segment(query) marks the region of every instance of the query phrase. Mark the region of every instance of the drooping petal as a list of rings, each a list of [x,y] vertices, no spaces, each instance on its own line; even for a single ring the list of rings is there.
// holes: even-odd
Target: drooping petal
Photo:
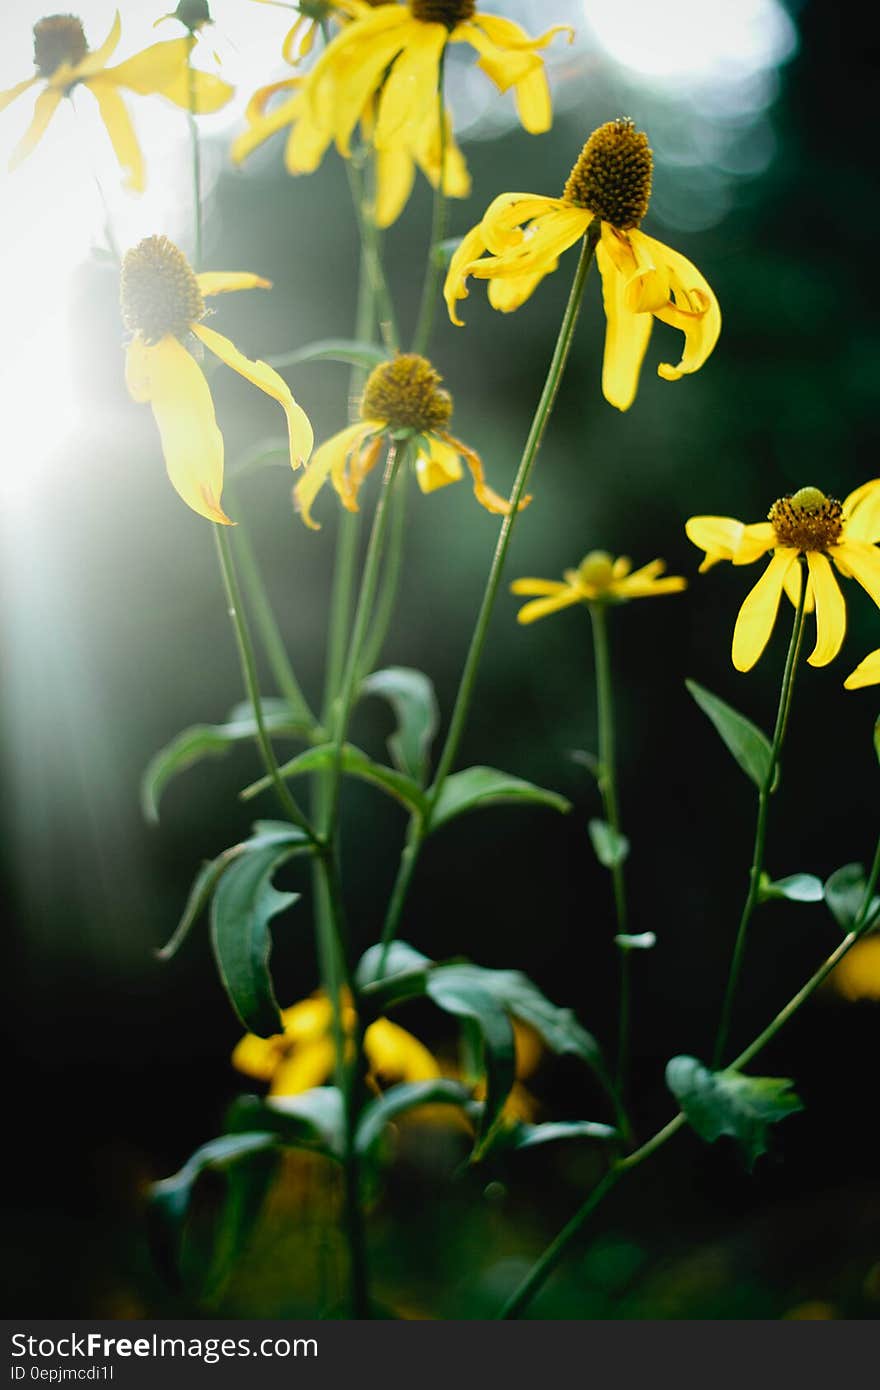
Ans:
[[[305,473],[295,486],[294,493],[295,504],[305,525],[312,529],[319,529],[319,524],[311,517],[311,508],[319,492],[329,478],[333,479],[337,491],[341,496],[345,490],[343,480],[348,459],[355,449],[359,448],[369,434],[384,429],[384,421],[359,421],[336,434],[319,447]]]
[[[496,197],[486,210],[480,225],[486,248],[494,255],[501,256],[508,250],[522,245],[524,234],[523,229],[526,224],[549,213],[565,210],[571,207],[561,199],[526,193],[505,193]]]
[[[546,49],[559,34],[566,34],[569,45],[574,41],[575,31],[569,24],[555,24],[539,35],[531,36],[517,22],[505,17],[480,11],[472,22],[478,26],[498,47],[505,48],[513,53],[521,50],[536,52]],[[463,26],[459,26],[452,34],[453,41],[464,41]],[[466,41],[470,42],[469,36]]]
[[[513,21],[502,17],[478,12],[472,22],[461,25],[453,32],[452,41],[467,41],[480,53],[479,66],[502,92],[514,86],[518,113],[522,125],[529,133],[538,134],[549,130],[552,124],[552,105],[543,62],[538,54],[559,32],[568,32],[570,43],[574,33],[569,26],[560,25],[533,39]]]
[[[845,534],[847,538],[872,543],[880,542],[880,479],[875,479],[863,485],[848,496],[843,505],[843,513],[845,521]]]
[[[137,337],[128,348],[126,374],[130,392],[137,401],[150,401],[159,431],[169,479],[181,497],[194,511],[212,521],[232,525],[221,506],[224,459],[223,438],[216,423],[213,403],[207,381],[195,359],[176,338],[168,336],[155,345],[147,346]]]
[[[431,110],[436,108],[440,58],[448,40],[448,31],[444,25],[419,23],[407,40],[406,46],[395,62],[383,88],[379,103],[374,142],[377,149],[387,148],[392,141],[402,136],[411,140],[417,136],[418,130]]]
[[[297,41],[304,26],[312,27],[313,21],[309,21],[305,15],[299,14],[284,39],[282,45],[282,56],[287,63],[294,67],[303,55],[297,48]]]
[[[624,293],[627,306],[632,312],[654,312],[668,304],[670,296],[670,279],[667,267],[655,252],[659,245],[635,228],[624,234],[603,223],[602,244],[614,262],[625,281]]]
[[[801,565],[794,565],[787,572],[784,583],[784,590],[793,607],[797,609],[799,605],[803,580]],[[812,613],[815,608],[815,601],[812,586],[807,577],[807,589],[804,608],[806,613]]]
[[[832,558],[840,571],[848,577],[854,577],[870,596],[876,605],[880,608],[880,549],[873,545],[863,541],[847,539],[831,549]]]
[[[390,227],[401,214],[410,196],[415,178],[415,162],[411,151],[402,141],[385,149],[376,151],[376,198],[374,212],[376,225],[383,229]]]
[[[701,573],[708,571],[711,567],[723,560],[731,561],[745,529],[744,524],[732,518],[708,515],[691,517],[685,524],[686,535],[694,545],[706,552],[705,557],[699,568]]]
[[[486,484],[483,464],[479,454],[461,441],[445,433],[440,438],[447,444],[452,446],[463,458],[472,475],[474,495],[480,504],[488,511],[497,515],[510,515],[511,503]],[[532,500],[530,495],[522,498],[518,510],[524,510]]]
[[[32,120],[28,129],[12,153],[9,163],[10,172],[14,171],[34,150],[42,138],[64,94],[60,89],[48,87],[41,92],[36,101]]]
[[[98,48],[88,53],[73,69],[75,75],[78,79],[83,80],[102,71],[115,51],[121,39],[121,17],[117,10],[114,19],[107,37]]]
[[[845,688],[852,690],[862,688],[880,683],[880,648],[867,656],[845,681]]]
[[[777,541],[775,529],[769,521],[744,526],[732,558],[733,565],[740,566],[753,563],[776,545]]]
[[[371,98],[379,89],[388,68],[408,42],[418,22],[410,19],[409,10],[397,5],[384,5],[368,17],[346,26],[324,51],[309,75],[303,88],[311,117],[316,127],[330,132],[343,156],[348,158],[352,132]]]
[[[461,479],[464,471],[456,448],[432,436],[428,440],[428,450],[420,449],[416,457],[415,466],[417,482],[422,492],[428,494]]]
[[[438,187],[442,162],[445,168],[444,191],[448,197],[463,198],[469,196],[471,189],[471,180],[466,161],[455,140],[450,115],[446,112],[445,161],[443,157],[440,134],[440,124],[436,111],[432,111],[430,119],[426,121],[412,144],[412,153],[417,163],[433,187]]]
[[[842,645],[846,631],[846,607],[844,599],[827,557],[819,552],[807,552],[807,562],[811,586],[815,601],[817,632],[816,646],[807,661],[815,667],[823,667],[835,659]]]
[[[272,281],[249,272],[200,272],[196,277],[202,296],[209,297],[224,293],[259,288],[268,289],[272,288]]]
[[[100,115],[123,173],[126,187],[132,192],[143,192],[146,181],[144,161],[131,119],[122,97],[114,85],[96,78],[89,84],[98,106]]]
[[[443,293],[450,319],[455,326],[464,326],[464,321],[460,318],[457,308],[458,301],[468,297],[467,280],[474,262],[482,255],[486,248],[479,223],[466,234],[452,256],[444,284]]]
[[[191,331],[229,367],[279,403],[285,411],[288,427],[290,461],[294,471],[306,462],[311,454],[314,441],[312,427],[306,414],[296,402],[287,384],[279,374],[265,362],[250,359],[240,352],[229,339],[202,324],[196,324]]]
[[[335,1064],[335,1044],[330,1034],[310,1042],[295,1046],[284,1056],[274,1073],[270,1089],[271,1096],[289,1096],[302,1094],[320,1085],[332,1074]]]
[[[364,1050],[372,1073],[387,1083],[399,1081],[411,1083],[432,1080],[440,1076],[440,1069],[435,1059],[425,1046],[411,1034],[387,1018],[379,1018],[367,1028],[364,1038]]]
[[[35,75],[0,93],[0,113],[22,94],[33,86],[40,79]]]
[[[489,281],[488,296],[491,306],[496,310],[503,313],[514,312],[529,298],[546,276],[554,272],[558,266],[558,259],[544,265],[539,271],[513,277],[497,278]]]
[[[543,276],[549,273],[549,266],[584,236],[590,221],[589,214],[578,208],[565,208],[547,213],[533,220],[521,242],[515,247],[497,256],[487,256],[473,263],[469,271],[475,278],[514,277],[540,272]]]
[[[649,244],[658,261],[666,265],[675,302],[654,310],[656,317],[683,332],[685,339],[684,349],[678,364],[660,363],[657,373],[665,380],[673,381],[702,367],[716,345],[721,329],[721,314],[717,299],[708,283],[696,267],[683,255],[652,238],[640,234]]]
[[[275,106],[269,113],[259,114],[246,113],[247,127],[233,142],[230,148],[230,156],[234,164],[239,165],[257,148],[279,131],[293,124],[303,110],[303,101],[300,92],[295,92],[293,96]],[[324,143],[324,149],[329,142],[329,136]],[[279,88],[288,84],[277,84]]]
[[[551,597],[538,598],[524,605],[517,614],[517,622],[526,625],[552,613],[559,611],[583,601],[584,595],[577,590],[566,585],[560,585],[560,592]]]
[[[796,563],[798,551],[787,548],[779,548],[774,553],[764,573],[748,595],[740,610],[734,632],[732,650],[733,665],[743,673],[751,670],[765,649],[776,619],[785,577],[792,564]]]
[[[246,1034],[238,1043],[232,1053],[231,1061],[236,1070],[261,1082],[271,1081],[283,1057],[283,1038],[281,1034],[268,1038],[262,1038],[253,1034]]]
[[[596,246],[597,264],[601,275],[606,323],[602,384],[603,393],[607,401],[621,411],[629,409],[635,398],[642,364],[651,334],[652,318],[650,314],[633,312],[627,301],[626,282],[608,252],[603,239]]]
[[[221,109],[232,97],[234,90],[228,83],[213,75],[190,68],[189,59],[194,40],[188,37],[154,44],[124,62],[104,71],[101,79],[144,95],[161,95],[184,109],[191,109],[198,114],[210,113]]]

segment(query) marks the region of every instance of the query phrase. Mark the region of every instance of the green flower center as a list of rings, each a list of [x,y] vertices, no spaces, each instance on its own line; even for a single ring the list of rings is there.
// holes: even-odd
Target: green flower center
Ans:
[[[184,254],[165,236],[153,236],[142,241],[123,257],[121,276],[121,307],[123,322],[128,330],[139,335],[149,344],[155,344],[168,335],[183,340],[193,325],[204,317],[205,306],[196,276]]]
[[[586,142],[565,186],[563,197],[567,202],[590,211],[594,216],[620,230],[637,227],[647,212],[652,188],[653,156],[645,133],[636,130],[634,122],[628,118],[620,118],[600,126]]]
[[[469,21],[477,10],[475,0],[410,0],[410,9],[413,17],[421,22],[443,24],[451,31],[459,24]]]
[[[589,553],[582,561],[578,568],[577,575],[581,582],[598,590],[606,589],[613,581],[613,558],[609,553],[601,551],[595,551]]]
[[[842,503],[828,497],[816,487],[808,486],[787,497],[777,500],[769,512],[769,519],[774,528],[779,545],[803,552],[823,552],[839,541],[843,527]]]
[[[75,16],[68,14],[60,14],[44,18],[37,22],[33,29],[35,67],[42,77],[49,78],[64,64],[75,65],[82,61],[88,50],[82,22]]]
[[[425,434],[446,428],[454,410],[451,396],[441,385],[442,378],[428,360],[412,353],[397,355],[394,359],[377,367],[367,380],[361,410],[364,420],[385,420],[392,429],[409,429]]]

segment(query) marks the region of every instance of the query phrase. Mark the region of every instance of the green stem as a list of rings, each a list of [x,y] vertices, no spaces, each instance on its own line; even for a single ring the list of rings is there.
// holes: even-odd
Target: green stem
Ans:
[[[290,821],[305,831],[313,841],[316,837],[314,831],[283,780],[264,722],[253,644],[243,605],[228,534],[225,527],[215,523],[214,530],[217,549],[230,618],[234,628],[246,690],[252,706],[257,731],[256,740],[267,773],[270,778],[280,805]]]
[[[626,1173],[638,1167],[666,1144],[686,1123],[685,1116],[680,1112],[634,1153],[618,1160],[559,1234],[543,1253],[498,1314],[500,1319],[513,1319],[519,1316],[559,1264],[571,1242],[607,1194]],[[734,1061],[727,1070],[740,1071],[756,1057],[825,981],[870,926],[869,914],[880,874],[880,840],[878,840],[872,868],[860,910],[852,930],[845,939],[748,1047]]]
[[[594,603],[589,605],[594,651],[599,737],[599,757],[598,780],[605,818],[618,842],[622,835],[616,775],[616,746],[613,685],[612,681],[606,604]],[[631,1003],[631,977],[630,948],[618,942],[620,958],[620,991],[616,1079],[615,1084],[621,1112],[626,1113],[626,1080],[628,1068]],[[618,936],[625,936],[628,930],[628,917],[623,860],[616,858],[611,870]],[[624,1138],[629,1138],[630,1127],[627,1122]]]
[[[743,908],[737,933],[713,1055],[713,1067],[720,1065],[728,1042],[734,1001],[741,972],[750,922],[759,902],[765,852],[770,798],[776,787],[780,756],[788,724],[799,655],[803,637],[807,583],[803,574],[799,601],[794,620],[784,671],[769,764],[764,778],[759,788],[758,809],[748,892]]]
[[[391,499],[391,517],[386,560],[383,568],[382,581],[373,619],[360,661],[359,675],[361,680],[372,671],[377,664],[389,631],[395,608],[402,566],[406,524],[409,478],[405,470],[400,470]]]
[[[374,205],[373,178],[372,173],[369,180],[369,187],[365,187],[362,172],[355,159],[347,159],[345,163],[359,229],[363,261],[371,285],[382,341],[389,352],[395,351],[399,343],[396,315],[382,259],[380,234],[367,203]],[[368,167],[372,170],[372,160]]]
[[[475,627],[462,674],[449,728],[430,795],[429,808],[433,809],[456,757],[464,729],[517,515],[556,399],[570,351],[588,274],[590,270],[599,233],[598,224],[592,224],[582,244],[578,265],[541,396],[531,425],[510,498],[510,510],[503,520]],[[385,920],[382,937],[384,966],[388,950],[397,933],[406,899],[423,842],[430,826],[430,814],[423,820],[414,820],[411,824]]]
[[[430,344],[437,304],[442,267],[439,260],[439,249],[445,235],[447,213],[446,178],[448,139],[444,90],[446,50],[444,46],[438,66],[438,109],[440,154],[438,182],[434,194],[432,220],[427,263],[419,313],[412,349],[414,353],[425,355]]]
[[[203,252],[202,180],[200,140],[196,118],[196,91],[195,74],[190,60],[188,67],[188,84],[189,106],[188,114],[192,159],[192,178],[194,229],[194,268],[199,271],[202,266]]]

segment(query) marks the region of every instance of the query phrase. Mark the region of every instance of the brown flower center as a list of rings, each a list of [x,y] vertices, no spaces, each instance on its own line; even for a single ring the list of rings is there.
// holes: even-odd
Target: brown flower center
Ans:
[[[138,334],[149,344],[155,344],[168,335],[184,339],[192,326],[204,317],[205,306],[196,276],[183,253],[165,236],[153,236],[142,241],[124,256],[121,275],[121,305],[123,321],[127,329]]]
[[[77,17],[69,14],[58,14],[41,19],[34,27],[34,64],[41,77],[50,78],[63,64],[76,65],[86,56],[88,49],[82,23]]]
[[[645,133],[636,130],[634,122],[628,118],[621,118],[601,125],[586,142],[565,186],[563,197],[568,202],[591,212],[596,217],[621,231],[637,227],[647,212],[652,188],[653,157]]]
[[[180,0],[173,15],[176,19],[193,33],[197,32],[200,28],[213,22],[209,6],[206,0]]]
[[[420,434],[444,429],[451,419],[453,408],[452,397],[440,384],[443,379],[427,359],[416,354],[398,354],[394,359],[377,367],[367,380],[361,410],[364,420],[384,420],[394,429],[412,429]]]
[[[410,9],[414,18],[425,23],[443,24],[451,31],[459,24],[469,21],[477,10],[475,0],[410,0]]]
[[[774,528],[779,545],[803,552],[823,552],[839,541],[843,528],[842,506],[839,501],[829,498],[816,487],[803,487],[793,495],[776,500],[769,513],[769,519]]]

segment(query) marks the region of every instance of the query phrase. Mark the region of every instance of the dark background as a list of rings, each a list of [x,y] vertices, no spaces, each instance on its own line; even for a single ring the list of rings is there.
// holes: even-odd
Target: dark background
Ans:
[[[137,809],[139,773],[151,754],[185,724],[221,719],[242,692],[207,527],[178,504],[163,476],[151,418],[124,397],[113,269],[97,261],[80,270],[70,320],[78,367],[87,423],[67,445],[62,480],[39,499],[45,537],[23,547],[5,648],[5,783],[0,850],[7,915],[3,1013],[6,1063],[5,1308],[29,1316],[281,1315],[315,1312],[300,1266],[305,1238],[336,1259],[325,1217],[334,1200],[326,1174],[290,1170],[234,1279],[210,1301],[163,1283],[149,1256],[141,1193],[215,1133],[241,1084],[227,1060],[240,1031],[217,982],[203,926],[170,967],[152,957],[175,923],[196,866],[242,835],[250,820],[234,799],[256,767],[250,748],[186,773],[167,792],[160,829],[144,827]],[[698,559],[682,528],[693,511],[762,518],[775,497],[809,483],[841,496],[876,473],[878,347],[871,261],[878,200],[873,139],[878,51],[869,37],[854,43],[837,10],[813,3],[797,12],[801,49],[780,73],[775,158],[762,175],[737,181],[728,214],[700,232],[649,219],[646,227],[693,258],[717,291],[725,317],[721,344],[701,375],[670,386],[652,368],[673,337],[658,325],[636,405],[621,417],[600,397],[601,313],[594,283],[535,480],[536,502],[519,523],[508,573],[553,576],[595,547],[668,562],[672,572],[694,576]],[[880,1297],[880,1213],[872,1124],[877,1006],[845,1004],[823,991],[766,1052],[760,1071],[795,1078],[807,1111],[785,1123],[752,1177],[726,1142],[709,1150],[687,1133],[619,1189],[535,1308],[544,1317],[781,1317],[808,1304],[817,1316],[874,1317]],[[728,657],[734,616],[753,575],[721,567],[680,596],[615,612],[613,639],[633,931],[656,931],[657,950],[636,958],[634,1109],[643,1136],[672,1113],[662,1071],[670,1055],[709,1053],[750,856],[753,793],[683,689],[691,675],[770,728],[786,638],[780,629],[755,673],[737,676]],[[427,953],[522,969],[609,1044],[616,1024],[610,886],[586,839],[598,794],[568,752],[596,746],[588,615],[575,610],[519,630],[512,597],[501,597],[459,765],[485,762],[559,789],[576,802],[572,816],[518,808],[489,810],[446,829],[426,848],[401,934]],[[456,1178],[457,1140],[441,1134],[407,1144],[371,1217],[379,1298],[400,1316],[488,1317],[528,1263],[579,1203],[601,1161],[588,1147],[557,1148]],[[222,174],[211,213],[208,265],[267,273],[277,292],[223,303],[221,328],[255,356],[351,331],[357,254],[343,171],[334,156],[309,180],[287,180],[274,151],[251,175]],[[773,875],[830,871],[873,853],[878,771],[869,749],[877,698],[843,693],[842,678],[877,642],[877,613],[849,584],[850,634],[842,659],[824,672],[804,667],[772,820],[768,864]],[[492,484],[508,487],[545,369],[574,262],[569,262],[514,319],[493,314],[475,286],[463,333],[440,321],[432,353],[456,399],[455,430],[483,452]],[[383,662],[426,669],[448,714],[497,530],[463,486],[411,502],[405,581]],[[300,678],[317,701],[337,507],[322,497],[323,532],[308,535],[291,515],[288,476],[273,468],[246,480],[234,504],[258,544]],[[467,146],[476,194],[450,216],[460,234],[500,190],[557,191],[588,131],[618,111],[612,78],[597,73],[541,142],[515,132]],[[776,904],[762,910],[752,932],[733,1041],[746,1043],[835,945],[839,932],[823,907]],[[398,854],[404,818],[392,803],[353,785],[345,800],[347,892],[359,944],[376,939]],[[387,262],[410,331],[431,209],[425,186],[387,240]],[[230,457],[279,426],[270,405],[226,372],[214,384]],[[552,1059],[533,1082],[546,1117],[609,1118],[589,1075]],[[307,902],[276,931],[279,997],[292,1003],[317,985]],[[344,421],[346,369],[323,365],[299,368],[290,380],[324,438]],[[387,729],[380,706],[358,710],[355,741],[380,754]],[[438,1047],[452,1042],[444,1019],[418,1010],[403,1021]],[[630,95],[632,115],[650,131],[651,108]],[[660,163],[657,202],[675,181]]]

